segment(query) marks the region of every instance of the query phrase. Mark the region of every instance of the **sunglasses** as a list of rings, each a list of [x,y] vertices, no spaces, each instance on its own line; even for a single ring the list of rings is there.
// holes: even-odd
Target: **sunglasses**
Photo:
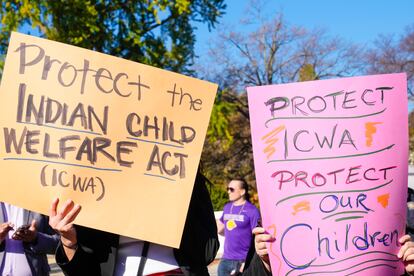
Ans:
[[[227,191],[230,191],[231,193],[235,191],[235,189],[231,187],[227,187]]]

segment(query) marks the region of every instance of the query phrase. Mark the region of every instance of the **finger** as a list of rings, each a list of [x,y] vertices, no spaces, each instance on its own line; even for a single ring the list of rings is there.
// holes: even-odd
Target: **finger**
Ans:
[[[406,253],[407,249],[408,251],[409,249],[414,247],[414,243],[412,242],[406,242],[400,249],[398,255],[396,255],[400,258],[403,258]]]
[[[18,232],[17,232],[12,235],[12,239],[17,240],[22,240],[24,238],[23,235],[22,235]]]
[[[255,238],[255,241],[258,242],[268,242],[272,240],[274,238],[269,234],[261,234],[259,236],[258,234]]]
[[[406,241],[400,249],[397,256],[399,257],[397,258],[402,258],[407,250],[411,247],[414,247],[414,243],[410,241],[407,242]]]
[[[56,216],[57,212],[57,207],[59,202],[59,198],[55,198],[52,202],[52,204],[50,208],[49,215],[50,213],[50,217],[52,217]]]
[[[259,243],[257,244],[256,245],[256,249],[261,250],[268,248],[266,247],[266,243]]]
[[[81,206],[78,204],[76,204],[70,211],[62,220],[60,224],[62,225],[62,227],[71,223],[74,221],[81,210]]]
[[[404,260],[406,262],[410,262],[411,264],[414,260],[414,250],[412,254],[408,254],[407,256],[403,256],[405,257]]]
[[[2,229],[3,228],[6,228],[11,226],[12,228],[14,225],[14,224],[10,222],[5,222],[1,224]]]
[[[253,235],[257,235],[260,234],[265,233],[265,229],[262,227],[255,227],[252,231]]]
[[[8,221],[7,227],[4,229],[7,231],[9,231],[14,229],[14,224],[9,222]]]
[[[57,212],[57,216],[63,218],[72,210],[74,206],[74,202],[70,199],[68,199],[64,204]]]
[[[407,273],[408,271],[409,275],[413,275],[412,274],[414,271],[414,265],[411,263],[409,263],[405,265],[405,269]]]
[[[400,244],[403,244],[408,241],[411,241],[411,239],[410,235],[406,234],[408,235],[405,235],[399,239]]]
[[[405,254],[404,253],[408,247],[409,246],[405,243],[406,244],[403,244],[399,250],[398,254],[397,255],[398,258],[403,258],[401,257]]]
[[[37,223],[35,219],[33,219],[29,228],[30,231],[36,231],[37,227]]]
[[[412,247],[411,247],[406,250],[405,251],[402,259],[404,260],[402,261],[408,261],[409,257],[410,259],[414,259],[414,248]]]
[[[0,228],[5,229],[3,228],[7,228],[10,223],[9,222],[5,222],[1,224],[0,227]]]

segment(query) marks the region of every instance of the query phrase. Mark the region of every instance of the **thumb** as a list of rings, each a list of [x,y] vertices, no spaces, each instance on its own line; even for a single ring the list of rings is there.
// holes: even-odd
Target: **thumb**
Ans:
[[[30,226],[29,230],[34,231],[35,231],[37,227],[37,223],[35,219],[33,219]]]
[[[10,222],[6,222],[8,223],[5,223],[5,227],[4,228],[8,230],[6,231],[12,230],[14,228],[14,224]]]

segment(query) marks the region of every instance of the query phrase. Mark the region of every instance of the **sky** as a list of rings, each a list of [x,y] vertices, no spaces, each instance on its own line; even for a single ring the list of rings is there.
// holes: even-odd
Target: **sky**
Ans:
[[[398,36],[402,34],[408,25],[414,25],[414,0],[311,0],[266,0],[265,3],[265,11],[269,18],[281,11],[287,23],[304,27],[309,29],[318,28],[324,28],[331,36],[339,36],[347,41],[369,46],[381,34],[393,34]],[[226,13],[221,19],[215,30],[208,32],[207,26],[199,25],[196,34],[197,38],[196,49],[196,54],[203,58],[207,55],[210,42],[216,37],[219,30],[226,26],[241,32],[239,21],[251,11],[251,5],[249,0],[226,0],[227,7]]]
[[[302,0],[264,0],[265,14],[271,18],[282,11],[285,20],[288,24],[305,27],[308,29],[321,28],[325,29],[329,35],[337,36],[347,41],[370,47],[376,39],[381,35],[393,35],[397,38],[403,34],[407,26],[414,26],[414,0]],[[210,63],[208,52],[210,44],[218,35],[219,31],[225,27],[235,31],[242,32],[240,21],[248,15],[251,10],[251,0],[226,0],[227,7],[224,16],[219,19],[219,24],[217,24],[215,29],[209,32],[206,25],[197,24],[195,53],[198,57],[197,64]],[[414,102],[409,101],[408,110],[414,110]],[[243,31],[249,32],[248,28]]]

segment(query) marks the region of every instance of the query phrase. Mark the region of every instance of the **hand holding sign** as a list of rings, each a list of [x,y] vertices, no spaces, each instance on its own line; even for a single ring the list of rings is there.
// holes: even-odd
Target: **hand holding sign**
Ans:
[[[60,234],[60,238],[66,254],[69,260],[72,258],[77,247],[77,235],[76,230],[73,224],[74,221],[80,212],[82,207],[71,200],[67,200],[63,205],[63,206],[58,209],[59,200],[57,197],[52,203],[50,210],[49,219],[49,224],[56,232]]]
[[[21,225],[23,226],[18,227],[12,237],[15,240],[20,240],[24,242],[30,243],[34,242],[37,238],[37,224],[35,219],[33,219],[31,223],[32,224]]]
[[[256,253],[261,259],[267,270],[270,271],[269,248],[268,250],[267,246],[267,243],[273,242],[274,241],[274,237],[266,232],[264,228],[262,227],[257,227],[253,229],[254,240]]]
[[[12,230],[13,230],[14,225],[11,223],[7,222],[5,223],[1,223],[0,226],[0,242],[4,242],[3,241],[6,237],[7,236],[9,231]]]

